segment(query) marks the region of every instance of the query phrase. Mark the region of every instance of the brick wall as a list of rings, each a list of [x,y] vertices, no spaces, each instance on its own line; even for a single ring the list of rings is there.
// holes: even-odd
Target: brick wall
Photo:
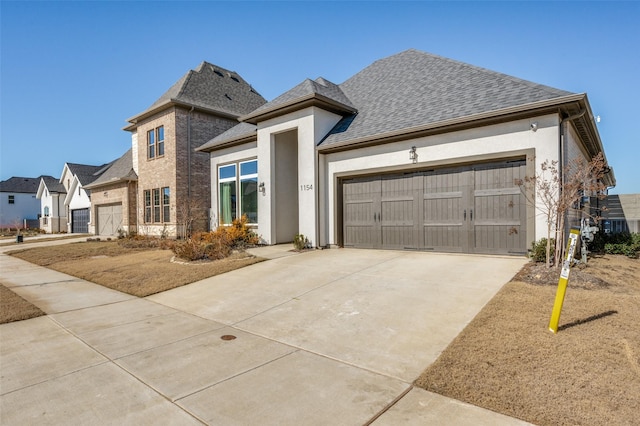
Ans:
[[[137,182],[120,182],[110,185],[106,185],[92,190],[91,199],[92,197],[90,232],[98,234],[98,229],[96,228],[98,217],[98,207],[111,204],[122,204],[122,209],[123,215],[121,228],[126,232],[131,231],[137,231]]]
[[[139,123],[137,130],[137,160],[138,180],[137,203],[137,219],[140,233],[157,234],[164,232],[173,237],[182,235],[182,227],[186,218],[185,212],[189,209],[198,210],[190,216],[201,218],[194,224],[195,230],[206,230],[208,225],[208,209],[210,205],[210,165],[209,154],[193,151],[198,147],[237,124],[236,120],[218,117],[207,113],[176,107],[171,107]],[[170,187],[170,220],[166,223],[144,223],[144,191],[164,187]],[[164,125],[164,156],[148,160],[147,147],[147,131]],[[189,137],[191,141],[189,150],[188,143]],[[191,201],[189,202],[189,186]]]

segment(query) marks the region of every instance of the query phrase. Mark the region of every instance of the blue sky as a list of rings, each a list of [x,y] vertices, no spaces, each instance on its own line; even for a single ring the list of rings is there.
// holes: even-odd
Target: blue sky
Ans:
[[[374,61],[410,48],[414,48],[577,93],[587,92],[594,114],[601,116],[599,130],[609,162],[614,168],[618,184],[611,193],[640,193],[640,142],[637,129],[640,75],[640,2],[299,2],[126,2],[63,2],[1,1],[0,179],[18,176],[60,175],[65,162],[103,164],[121,156],[130,146],[130,133],[121,130],[128,118],[146,109],[180,77],[204,60],[238,72],[269,101],[305,79],[321,76],[339,84]]]

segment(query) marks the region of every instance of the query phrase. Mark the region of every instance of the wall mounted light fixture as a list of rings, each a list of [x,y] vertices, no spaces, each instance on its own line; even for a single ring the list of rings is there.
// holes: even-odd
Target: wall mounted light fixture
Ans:
[[[261,182],[258,187],[259,192],[262,192],[260,193],[265,194],[266,191],[264,182]]]
[[[530,127],[533,132],[536,132],[538,128],[538,122],[534,122],[532,123],[531,123]]]
[[[409,152],[409,156],[410,160],[414,163],[416,163],[418,159],[418,155],[416,151],[416,146],[412,146]]]

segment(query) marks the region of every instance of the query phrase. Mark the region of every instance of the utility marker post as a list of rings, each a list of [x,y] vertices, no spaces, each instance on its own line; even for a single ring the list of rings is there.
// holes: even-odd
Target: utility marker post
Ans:
[[[580,235],[580,229],[571,229],[567,245],[566,256],[561,272],[554,305],[549,325],[549,330],[555,334],[557,333],[560,316],[565,296],[568,283],[571,263],[573,259],[577,244],[578,239]]]

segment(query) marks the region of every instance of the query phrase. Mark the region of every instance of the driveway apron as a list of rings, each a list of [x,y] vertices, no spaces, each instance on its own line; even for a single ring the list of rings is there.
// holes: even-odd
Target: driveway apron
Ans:
[[[526,424],[520,421],[415,388],[411,384],[525,262],[524,258],[345,249],[318,250],[294,255],[287,250],[269,247],[254,253],[267,255],[271,260],[142,299],[140,299],[0,254],[0,281],[50,315],[0,326],[0,424],[7,424],[258,424],[418,424],[441,423],[470,424]]]

